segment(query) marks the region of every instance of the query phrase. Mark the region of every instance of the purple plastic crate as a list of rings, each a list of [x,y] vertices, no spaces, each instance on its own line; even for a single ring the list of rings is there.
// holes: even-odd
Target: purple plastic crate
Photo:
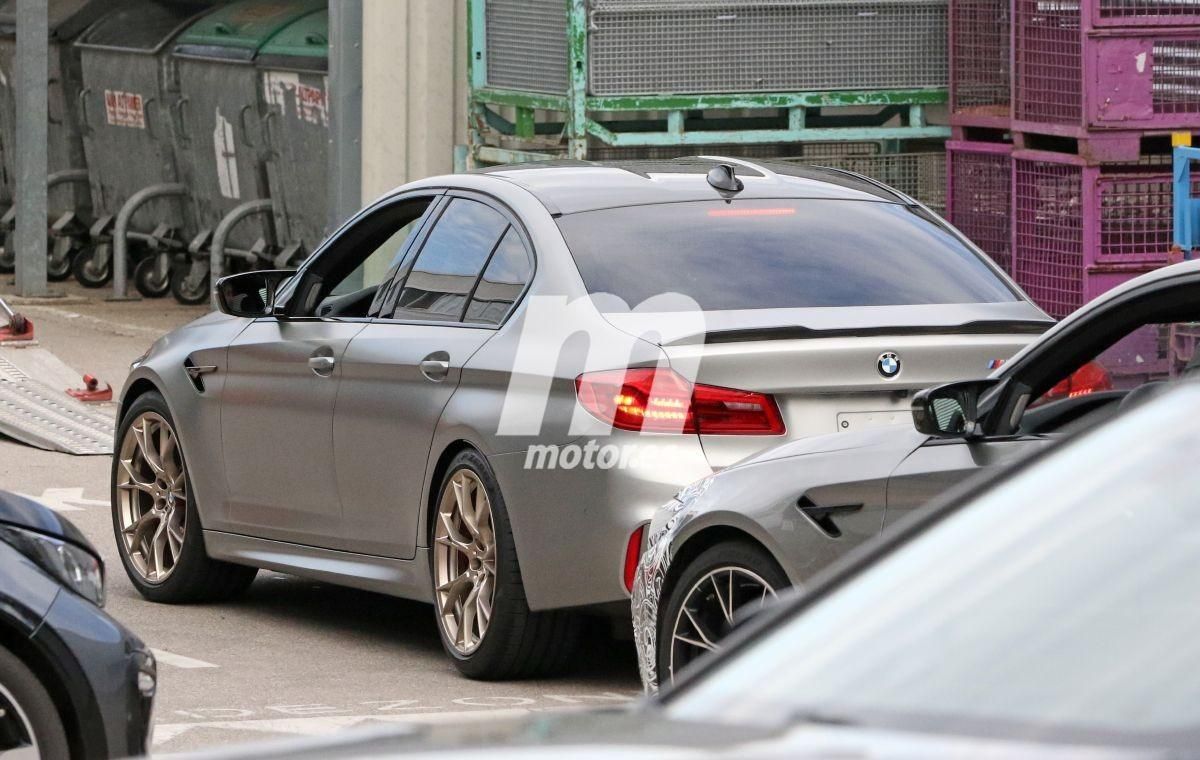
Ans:
[[[1200,7],[1193,3],[1104,0],[1078,3],[1059,0],[1014,0],[1013,110],[1014,128],[1021,131],[1080,136],[1093,129],[1150,130],[1195,129],[1200,122]],[[1189,13],[1170,13],[1184,7]],[[1112,26],[1096,23],[1103,19]],[[1133,14],[1140,7],[1145,13]]]
[[[1037,303],[1058,318],[1126,279],[1167,263],[1172,244],[1172,201],[1170,168],[1161,166],[1091,166],[1080,156],[1032,151],[1015,151],[1013,161],[1014,215],[1013,276]]]
[[[1093,27],[1165,26],[1178,25],[1200,25],[1200,4],[1192,0],[1083,0],[1082,4],[1087,13],[1085,17]]]
[[[1012,146],[1008,144],[961,141],[951,141],[946,144],[948,168],[947,193],[947,218],[1007,272],[1012,273]]]
[[[1011,117],[1011,0],[953,0],[950,4],[950,101],[953,124],[1003,127]]]

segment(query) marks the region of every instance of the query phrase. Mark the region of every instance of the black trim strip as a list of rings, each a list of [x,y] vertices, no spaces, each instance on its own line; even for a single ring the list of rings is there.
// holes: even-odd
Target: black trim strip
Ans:
[[[815,329],[797,325],[717,330],[706,334],[704,344],[714,344],[750,341],[814,338],[972,334],[1000,334],[1011,333],[1040,335],[1053,326],[1054,322],[1038,320],[979,320],[956,325],[916,326],[879,326],[852,328]]]

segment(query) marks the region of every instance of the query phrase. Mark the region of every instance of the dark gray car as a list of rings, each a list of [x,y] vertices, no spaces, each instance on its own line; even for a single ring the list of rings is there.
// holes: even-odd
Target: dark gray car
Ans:
[[[635,632],[643,683],[652,690],[702,654],[719,648],[721,639],[785,587],[806,584],[818,570],[979,469],[1009,462],[1139,402],[1190,370],[1200,332],[1200,261],[1160,269],[1124,284],[1065,319],[984,380],[959,382],[917,395],[908,425],[798,440],[765,451],[683,490],[655,516],[632,594]]]
[[[152,704],[156,689],[156,667],[153,655],[141,640],[104,612],[103,563],[94,548],[72,523],[44,506],[22,496],[0,491],[0,755],[6,758],[102,758],[140,755],[148,750]]]

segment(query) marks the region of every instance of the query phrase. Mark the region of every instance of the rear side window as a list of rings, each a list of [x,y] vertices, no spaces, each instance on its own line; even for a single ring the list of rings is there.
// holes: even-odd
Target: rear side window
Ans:
[[[482,203],[464,198],[454,198],[437,222],[418,255],[399,295],[393,318],[403,320],[413,319],[441,321],[457,321],[461,319],[481,270],[508,226],[507,220],[498,212]]]
[[[475,290],[466,314],[466,321],[497,325],[503,321],[528,282],[532,271],[530,258],[519,234],[510,227],[493,254]]]
[[[705,311],[750,309],[1012,302],[1019,297],[980,256],[915,210],[897,204],[862,201],[784,199],[686,202],[614,208],[563,215],[557,221],[589,292],[617,294],[631,307],[664,292],[691,296]]]

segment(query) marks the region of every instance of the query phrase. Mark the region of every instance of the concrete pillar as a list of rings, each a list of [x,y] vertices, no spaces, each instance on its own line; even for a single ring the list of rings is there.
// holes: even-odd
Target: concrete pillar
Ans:
[[[453,145],[466,142],[466,97],[467,14],[465,0],[363,0],[363,126],[362,167],[363,201],[368,202],[389,190],[410,180],[453,171]]]
[[[16,179],[15,183],[16,225],[12,239],[16,254],[16,282],[18,295],[26,296],[47,296],[47,220],[48,98],[47,81],[49,66],[48,37],[48,12],[44,0],[17,0],[16,81]]]

